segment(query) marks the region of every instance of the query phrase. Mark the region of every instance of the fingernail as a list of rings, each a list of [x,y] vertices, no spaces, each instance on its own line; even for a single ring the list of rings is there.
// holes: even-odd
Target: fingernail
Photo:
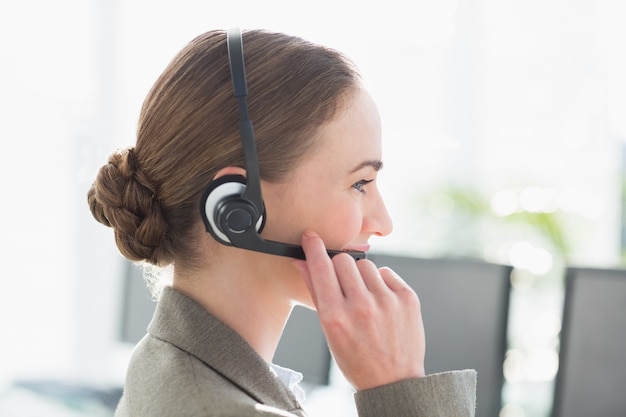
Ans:
[[[303,236],[306,238],[311,238],[316,237],[316,233],[312,230],[309,229],[305,230]]]

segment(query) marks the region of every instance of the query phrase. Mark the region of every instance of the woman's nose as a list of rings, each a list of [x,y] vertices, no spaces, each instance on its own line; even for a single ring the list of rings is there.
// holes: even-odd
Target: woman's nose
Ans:
[[[380,192],[376,189],[372,199],[370,200],[365,214],[363,227],[367,232],[377,236],[384,236],[390,234],[393,229],[393,222],[391,216],[390,216]]]

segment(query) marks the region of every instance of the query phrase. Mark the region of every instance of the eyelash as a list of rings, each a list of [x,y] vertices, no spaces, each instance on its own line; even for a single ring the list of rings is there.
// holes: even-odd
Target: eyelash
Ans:
[[[365,190],[362,189],[362,187],[372,182],[374,180],[367,180],[363,179],[353,184],[352,187],[361,193],[365,193]]]

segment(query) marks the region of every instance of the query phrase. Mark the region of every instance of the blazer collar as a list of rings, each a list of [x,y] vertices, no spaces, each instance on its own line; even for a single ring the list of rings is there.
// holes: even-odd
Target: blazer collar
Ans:
[[[154,316],[147,330],[153,336],[168,342],[196,357],[206,365],[227,378],[260,403],[304,415],[298,402],[294,396],[270,370],[268,363],[236,332],[211,314],[194,300],[170,287],[165,287],[161,295]]]

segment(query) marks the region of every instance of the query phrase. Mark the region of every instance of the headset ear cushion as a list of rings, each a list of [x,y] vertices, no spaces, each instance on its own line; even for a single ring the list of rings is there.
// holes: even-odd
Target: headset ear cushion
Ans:
[[[202,195],[200,211],[206,230],[212,234],[215,239],[224,244],[232,245],[230,240],[220,225],[217,216],[224,204],[241,198],[246,188],[246,178],[240,175],[226,175],[216,179],[209,184]],[[266,216],[263,210],[255,226],[256,232],[260,233],[264,226]]]

